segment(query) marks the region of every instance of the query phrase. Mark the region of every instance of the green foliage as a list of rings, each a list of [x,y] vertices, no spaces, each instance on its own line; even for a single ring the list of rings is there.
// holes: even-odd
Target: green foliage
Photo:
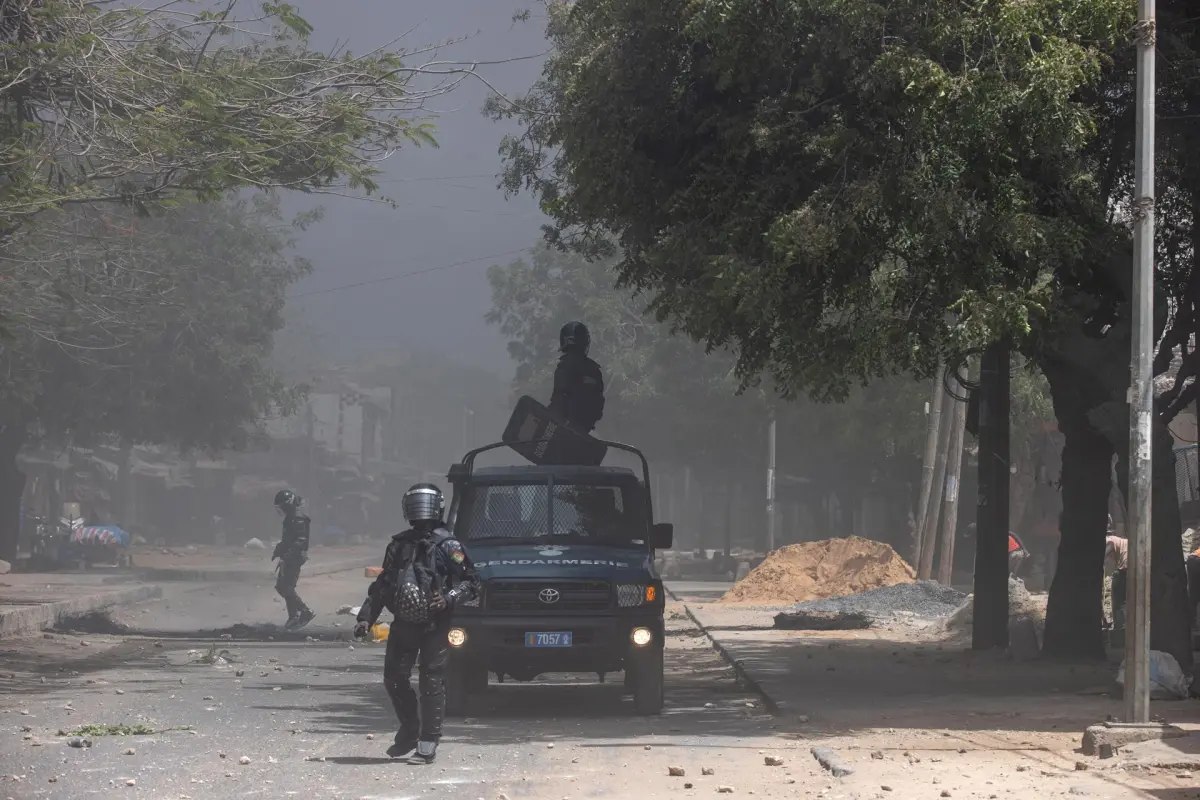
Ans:
[[[0,110],[0,233],[8,235],[40,212],[67,204],[121,201],[140,211],[178,191],[212,201],[231,188],[286,188],[317,192],[340,186],[373,192],[379,161],[404,144],[435,144],[423,106],[427,99],[450,89],[464,72],[445,65],[431,69],[409,62],[404,53],[381,50],[362,57],[313,51],[306,42],[311,29],[291,3],[262,3],[259,16],[236,17],[232,1],[221,11],[189,9],[190,2],[171,2],[152,9],[80,0],[5,3],[0,10],[0,37],[6,50],[0,73],[6,96]],[[409,85],[414,75],[432,73],[444,82],[417,89]]]
[[[672,331],[646,311],[644,299],[615,286],[615,259],[591,262],[577,255],[538,248],[530,261],[519,260],[489,269],[494,304],[487,319],[509,338],[509,350],[517,364],[516,391],[547,399],[558,354],[558,330],[571,319],[583,320],[593,333],[592,355],[604,368],[608,400],[601,435],[628,441],[660,458],[715,464],[734,470],[758,465],[764,456],[766,420],[773,409],[779,421],[780,457],[807,471],[817,459],[855,459],[919,453],[924,429],[923,405],[928,395],[927,385],[903,378],[877,381],[850,392],[844,403],[817,403],[803,397],[780,403],[757,385],[740,392],[732,353],[709,351]]]
[[[274,333],[282,327],[286,288],[308,270],[308,265],[287,255],[292,241],[274,199],[260,198],[212,203],[184,202],[159,215],[143,219],[128,209],[112,214],[84,207],[56,213],[6,251],[6,292],[0,296],[0,313],[19,322],[13,343],[0,347],[0,361],[9,379],[0,388],[0,419],[30,426],[32,432],[52,440],[84,443],[112,433],[131,443],[164,443],[215,450],[246,445],[260,420],[275,407],[289,407],[296,395],[268,367]]]
[[[623,253],[617,270],[624,284],[650,293],[652,311],[710,347],[736,346],[738,377],[744,382],[768,372],[786,395],[806,391],[819,398],[844,397],[853,384],[903,372],[930,374],[939,355],[961,353],[1008,333],[1021,342],[1035,321],[1056,305],[1055,277],[1070,274],[1114,241],[1086,154],[1096,130],[1095,110],[1083,101],[1132,23],[1132,5],[1116,0],[1088,3],[1041,0],[1029,3],[957,4],[918,0],[885,3],[874,0],[581,0],[551,5],[548,32],[554,48],[542,81],[515,105],[491,104],[493,115],[516,117],[523,130],[503,142],[507,189],[533,191],[554,221],[550,241],[591,254],[604,253],[612,236]]]

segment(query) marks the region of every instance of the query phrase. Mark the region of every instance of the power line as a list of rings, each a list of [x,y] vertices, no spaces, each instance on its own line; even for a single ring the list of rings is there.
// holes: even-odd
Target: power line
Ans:
[[[336,286],[293,295],[291,299],[297,299],[336,292],[371,285],[400,280],[411,277],[440,271],[479,262],[529,252],[531,248],[522,248],[515,250],[493,254],[405,273]]]
[[[478,173],[480,174],[445,176],[436,176],[420,177],[379,179],[374,182],[381,184],[454,180],[461,180],[487,178],[495,178],[499,177],[499,173]]]

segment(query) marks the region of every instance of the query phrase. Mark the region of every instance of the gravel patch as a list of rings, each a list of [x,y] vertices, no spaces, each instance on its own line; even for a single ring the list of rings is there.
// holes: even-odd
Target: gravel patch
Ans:
[[[935,622],[948,618],[966,602],[968,595],[933,581],[917,581],[870,590],[859,594],[798,603],[793,607],[796,611],[849,614],[858,614],[874,621],[885,622]]]

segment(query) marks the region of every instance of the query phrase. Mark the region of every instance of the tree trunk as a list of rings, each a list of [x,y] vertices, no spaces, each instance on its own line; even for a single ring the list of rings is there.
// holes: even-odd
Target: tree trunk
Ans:
[[[24,426],[9,424],[0,426],[0,559],[13,562],[16,557],[21,530],[21,502],[25,485],[26,477],[17,464],[17,457],[25,441],[25,431]]]
[[[934,562],[937,545],[937,533],[941,510],[947,462],[947,451],[950,445],[951,425],[943,421],[940,425],[939,437],[935,456],[931,490],[921,532],[921,558],[917,565],[918,579],[928,580],[933,577]],[[953,403],[951,398],[943,398],[943,417],[948,402]],[[939,387],[945,395],[944,389],[939,379]]]
[[[1168,653],[1176,659],[1185,674],[1191,674],[1193,659],[1187,581],[1182,549],[1182,526],[1175,470],[1176,461],[1173,438],[1167,425],[1156,423],[1153,430],[1152,478],[1150,615],[1151,623],[1151,649]],[[1119,449],[1118,479],[1127,504],[1128,480],[1128,446]]]
[[[1060,425],[1065,436],[1062,460],[1061,486],[1063,511],[1060,517],[1061,535],[1056,568],[1049,595],[1043,650],[1044,655],[1062,658],[1105,658],[1102,609],[1104,540],[1107,524],[1107,501],[1111,488],[1111,467],[1114,450],[1112,443],[1084,421],[1065,425],[1060,418]]]
[[[1010,400],[1010,342],[1002,341],[990,345],[981,356],[979,393],[977,542],[974,575],[974,619],[971,646],[978,651],[1009,646],[1009,610],[1007,545],[1009,528]]]
[[[117,517],[116,522],[128,531],[133,523],[131,481],[132,443],[123,437],[120,444],[117,482],[116,486],[117,492],[116,505]]]
[[[943,386],[944,364],[940,360],[937,372],[932,382],[932,393],[929,405],[930,409],[927,427],[926,441],[922,467],[922,476],[915,527],[912,536],[910,563],[918,567],[922,562],[923,533],[930,505],[935,473],[935,467],[941,431],[941,421],[943,401],[946,395]]]

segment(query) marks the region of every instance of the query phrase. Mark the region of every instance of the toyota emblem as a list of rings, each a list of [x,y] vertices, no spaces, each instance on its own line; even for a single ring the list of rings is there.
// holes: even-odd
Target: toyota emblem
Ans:
[[[558,602],[561,596],[559,590],[551,588],[546,588],[539,592],[538,597],[540,601],[546,604],[553,604]]]

